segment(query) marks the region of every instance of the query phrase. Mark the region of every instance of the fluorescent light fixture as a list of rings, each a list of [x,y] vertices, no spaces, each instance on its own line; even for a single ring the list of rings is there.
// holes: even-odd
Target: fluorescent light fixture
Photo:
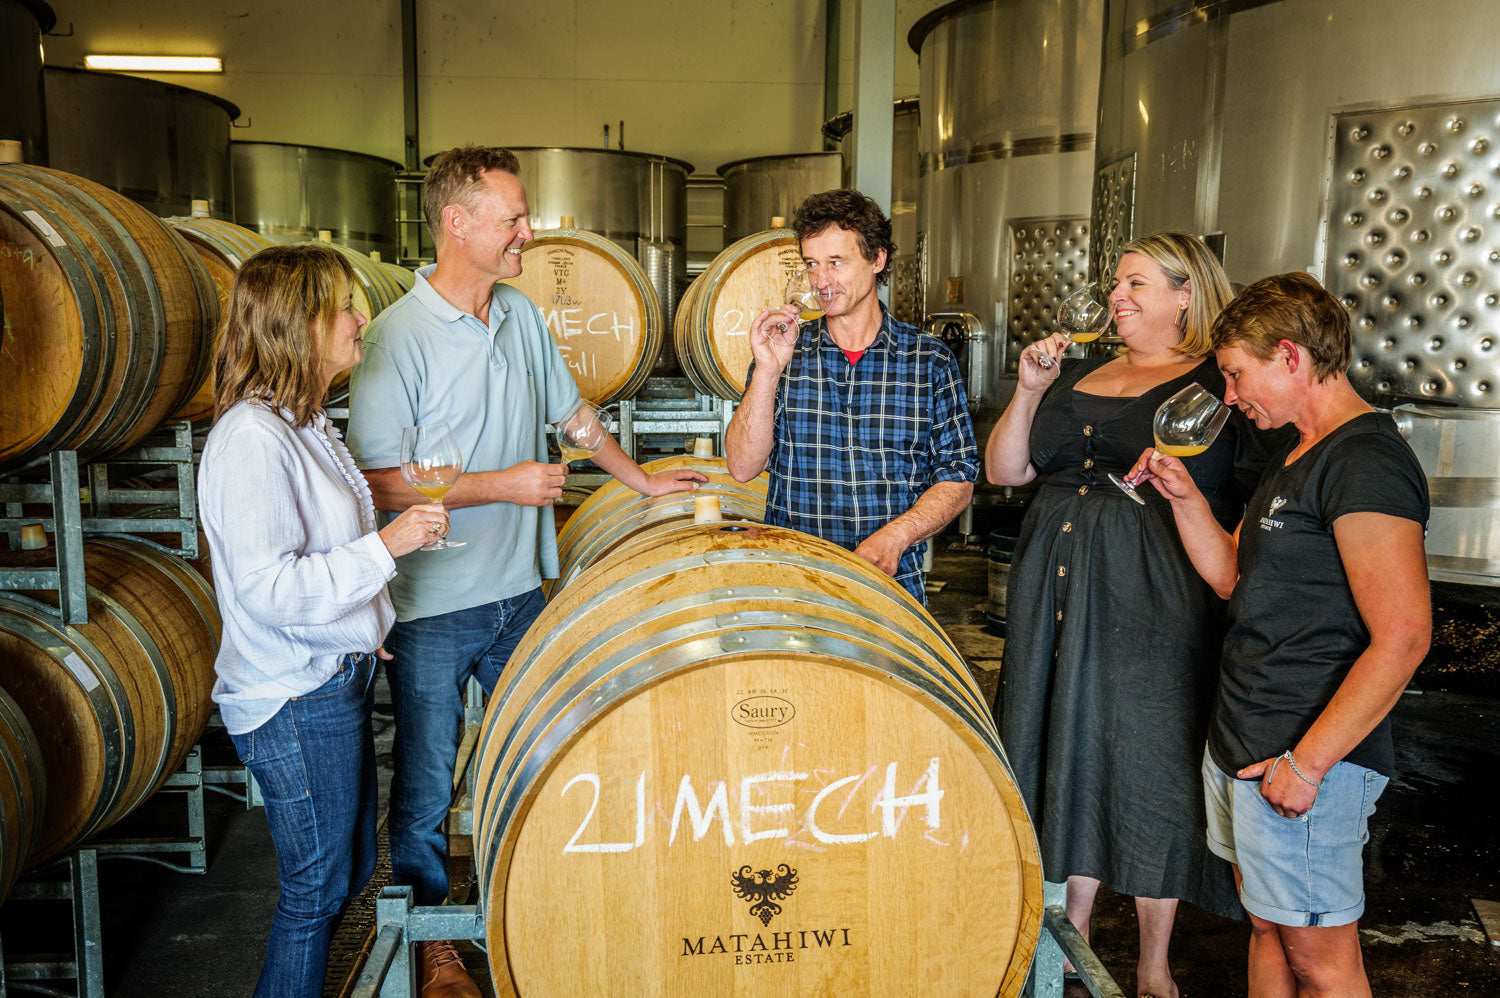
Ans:
[[[223,61],[220,57],[200,56],[150,56],[128,55],[90,55],[85,56],[85,68],[100,70],[150,72],[208,72],[217,73],[223,71]]]

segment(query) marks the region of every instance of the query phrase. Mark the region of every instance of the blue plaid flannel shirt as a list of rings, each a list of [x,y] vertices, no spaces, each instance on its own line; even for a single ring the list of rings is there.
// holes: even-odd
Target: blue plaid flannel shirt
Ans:
[[[911,508],[923,493],[937,482],[974,482],[978,469],[978,454],[964,386],[955,356],[939,340],[893,318],[882,308],[883,325],[873,342],[854,366],[826,333],[823,319],[805,326],[777,391],[765,523],[804,531],[852,550],[880,528]],[[921,568],[926,541],[910,547],[901,557],[895,580],[926,605]]]

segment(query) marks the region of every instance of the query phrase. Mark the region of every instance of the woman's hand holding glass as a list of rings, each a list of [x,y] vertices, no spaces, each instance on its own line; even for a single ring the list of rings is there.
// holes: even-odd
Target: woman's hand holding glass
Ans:
[[[1070,339],[1060,334],[1054,334],[1036,342],[1022,352],[1018,372],[1020,389],[1028,391],[1044,391],[1060,374],[1060,367],[1056,362],[1064,353],[1070,344]],[[1043,363],[1048,359],[1052,363]]]
[[[1059,306],[1057,315],[1061,333],[1056,335],[1062,340],[1062,350],[1072,342],[1085,343],[1098,339],[1110,325],[1112,314],[1106,295],[1098,283],[1090,282],[1066,296]],[[1053,345],[1046,350],[1041,350],[1041,343],[1030,349],[1036,364],[1045,369],[1055,368],[1061,351]],[[1054,336],[1041,342],[1051,344]]]
[[[1216,396],[1195,383],[1174,394],[1159,407],[1153,419],[1154,448],[1146,450],[1125,479],[1110,473],[1109,478],[1137,503],[1145,504],[1134,487],[1147,480],[1155,480],[1159,491],[1170,500],[1184,498],[1196,491],[1196,486],[1180,460],[1203,453],[1210,447],[1227,421],[1230,411]]]
[[[445,535],[449,528],[449,518],[446,508],[440,503],[412,505],[379,531],[379,535],[392,557],[400,557],[422,548],[437,536]]]

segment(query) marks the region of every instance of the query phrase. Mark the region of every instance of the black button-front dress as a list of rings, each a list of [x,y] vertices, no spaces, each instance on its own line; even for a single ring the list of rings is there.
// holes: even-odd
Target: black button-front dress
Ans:
[[[1067,360],[1038,407],[1030,437],[1031,463],[1045,479],[1025,517],[1012,561],[1008,593],[1008,626],[996,713],[1004,746],[1037,830],[1046,880],[1060,882],[1073,875],[1094,877],[1116,892],[1139,897],[1182,899],[1223,916],[1242,917],[1229,865],[1207,851],[1200,767],[1217,679],[1224,627],[1224,604],[1198,576],[1182,547],[1168,504],[1150,483],[1138,490],[1148,505],[1136,505],[1107,478],[1109,471],[1123,476],[1152,441],[1152,419],[1161,402],[1195,381],[1222,399],[1224,379],[1212,359],[1137,398],[1107,398],[1076,392],[1076,382],[1107,359]],[[1263,464],[1267,441],[1236,411],[1209,451],[1184,461],[1221,522],[1232,531]]]

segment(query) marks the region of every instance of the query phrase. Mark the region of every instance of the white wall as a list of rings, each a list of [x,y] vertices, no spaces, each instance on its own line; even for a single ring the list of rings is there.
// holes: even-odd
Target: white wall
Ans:
[[[418,0],[419,92],[423,156],[462,142],[515,145],[600,145],[605,121],[615,146],[619,121],[624,118],[626,148],[685,158],[702,174],[739,157],[820,150],[825,49],[823,0],[516,0],[481,2]],[[165,74],[154,77],[216,94],[239,104],[243,114],[234,138],[324,145],[401,159],[403,134],[400,65],[399,3],[395,0],[256,0],[241,7],[184,0],[53,0],[61,31],[71,23],[75,35],[43,42],[48,64],[78,65],[86,53],[217,54],[226,60],[223,75]]]

